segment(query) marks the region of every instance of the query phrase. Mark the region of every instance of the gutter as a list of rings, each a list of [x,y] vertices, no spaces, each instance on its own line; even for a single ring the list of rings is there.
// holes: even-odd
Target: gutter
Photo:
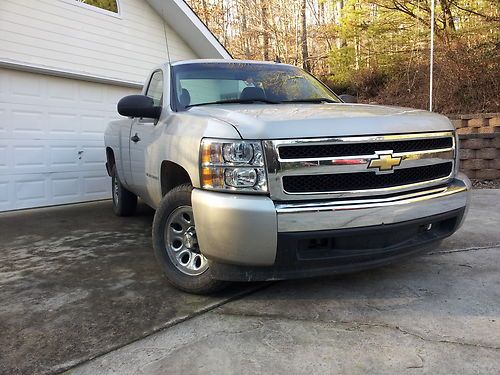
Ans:
[[[4,68],[27,72],[59,77],[79,80],[83,81],[100,83],[132,88],[142,89],[143,83],[139,82],[123,80],[116,78],[112,78],[103,76],[68,70],[54,68],[42,65],[28,63],[7,59],[0,59],[0,68]]]

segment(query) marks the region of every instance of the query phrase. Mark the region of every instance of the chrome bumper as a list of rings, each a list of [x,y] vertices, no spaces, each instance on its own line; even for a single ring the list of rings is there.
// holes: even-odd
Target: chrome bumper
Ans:
[[[311,203],[276,204],[279,232],[293,232],[351,228],[396,223],[435,215],[468,206],[470,182],[465,175],[460,174],[460,176],[444,187],[432,188],[419,192],[402,194],[384,198],[336,200]]]
[[[330,230],[374,226],[408,221],[440,214],[469,206],[469,198],[470,182],[465,175],[461,174],[446,186],[413,193],[407,193],[395,196],[364,199],[337,200],[302,203],[275,203],[268,197],[239,194],[216,193],[198,189],[193,189],[192,200],[198,238],[203,254],[210,259],[224,263],[243,265],[270,266],[274,264],[276,258],[278,233]]]

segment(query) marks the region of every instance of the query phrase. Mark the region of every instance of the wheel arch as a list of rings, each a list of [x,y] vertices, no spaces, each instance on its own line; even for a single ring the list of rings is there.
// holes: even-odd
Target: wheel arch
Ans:
[[[106,169],[109,176],[111,176],[111,172],[113,168],[116,164],[116,161],[113,149],[110,147],[106,147]]]
[[[174,162],[168,160],[164,160],[161,165],[160,173],[160,177],[161,191],[162,197],[166,195],[170,191],[176,187],[180,185],[188,183],[192,185],[192,181],[186,169],[180,165]]]

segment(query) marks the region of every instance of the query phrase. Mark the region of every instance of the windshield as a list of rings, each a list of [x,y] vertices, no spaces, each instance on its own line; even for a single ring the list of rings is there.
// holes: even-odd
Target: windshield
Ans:
[[[195,63],[178,65],[172,68],[174,83],[174,98],[177,102],[176,107],[181,109],[197,105],[219,104],[223,102],[234,103],[269,103],[298,102],[302,101],[309,102],[341,102],[338,98],[318,80],[304,71],[293,66],[272,64],[238,63]]]

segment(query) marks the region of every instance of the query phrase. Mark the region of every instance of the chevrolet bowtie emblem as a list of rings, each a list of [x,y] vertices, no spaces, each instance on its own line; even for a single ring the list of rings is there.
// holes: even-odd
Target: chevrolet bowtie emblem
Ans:
[[[372,159],[369,164],[367,168],[378,168],[379,171],[392,171],[395,166],[399,166],[401,162],[402,158],[400,157],[393,157],[392,152],[376,152],[378,159]]]

